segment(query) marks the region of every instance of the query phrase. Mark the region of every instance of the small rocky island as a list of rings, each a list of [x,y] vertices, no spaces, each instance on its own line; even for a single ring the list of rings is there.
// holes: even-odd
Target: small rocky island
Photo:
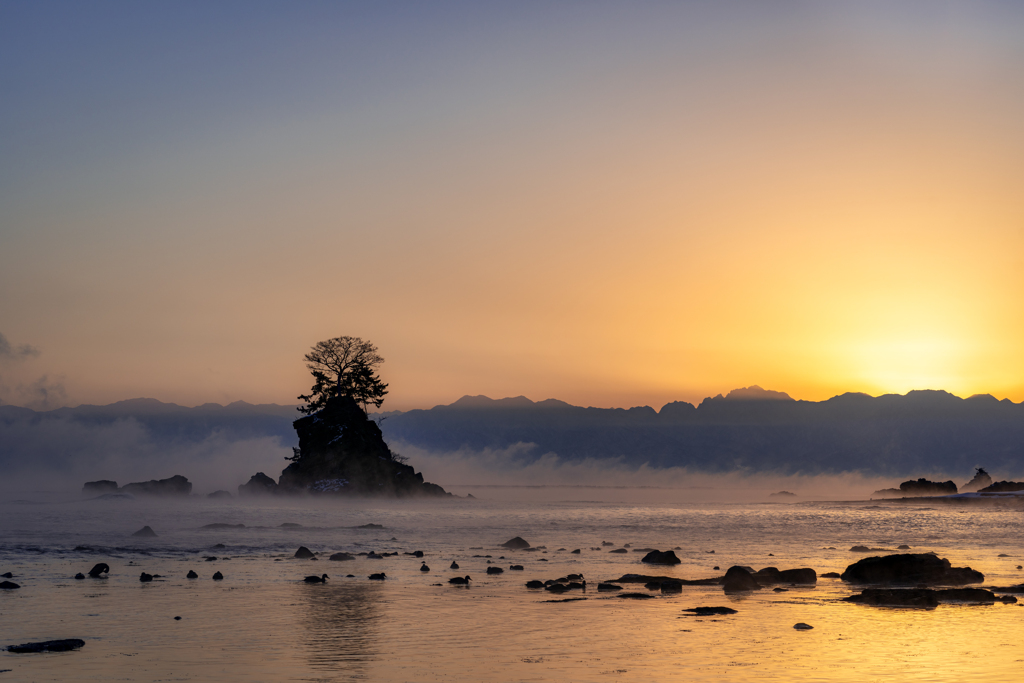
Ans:
[[[293,422],[300,443],[277,482],[263,473],[258,473],[238,488],[240,496],[273,494],[324,495],[364,495],[394,497],[450,495],[440,486],[424,481],[422,476],[390,450],[377,423],[370,419],[360,403],[380,406],[387,389],[372,369],[384,360],[377,355],[375,346],[358,338],[341,337],[318,343],[305,358],[316,382],[310,395],[299,397],[309,404],[299,411],[309,414]]]

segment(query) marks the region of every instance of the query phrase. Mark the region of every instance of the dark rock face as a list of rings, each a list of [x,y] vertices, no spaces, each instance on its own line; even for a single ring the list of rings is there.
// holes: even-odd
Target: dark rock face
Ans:
[[[519,550],[531,548],[531,545],[527,541],[522,538],[517,536],[502,544],[500,546],[508,549]]]
[[[278,484],[271,478],[262,472],[258,472],[250,478],[246,484],[239,485],[238,490],[239,497],[254,497],[272,495],[278,492]]]
[[[734,566],[729,568],[724,578],[723,586],[724,592],[740,592],[758,590],[761,586],[751,573],[746,568],[738,566]]]
[[[948,560],[929,554],[898,554],[879,557],[868,557],[848,566],[841,576],[842,580],[854,583],[894,584],[913,585],[921,584],[932,585],[961,585],[973,583],[981,583],[984,579],[984,575],[968,567],[953,568]]]
[[[147,525],[132,534],[133,537],[148,538],[153,538],[158,536],[151,527]]]
[[[961,487],[961,492],[976,492],[989,486],[993,483],[990,475],[982,468],[977,468],[975,475],[971,481]]]
[[[108,493],[116,493],[119,487],[116,481],[108,480],[96,480],[98,481],[86,482],[83,487],[82,493],[90,495],[100,495]]]
[[[1024,490],[1024,482],[1000,481],[979,490],[979,493],[991,493],[1014,492]]]
[[[332,554],[329,558],[330,561],[348,561],[353,560],[356,558],[352,555],[344,552],[340,552],[338,553]]]
[[[645,563],[667,565],[673,565],[680,564],[681,561],[672,550],[662,551],[653,550],[645,555],[641,561]]]
[[[84,646],[85,642],[79,639],[63,639],[57,640],[30,643],[8,646],[7,651],[14,653],[66,652],[76,650]]]
[[[956,494],[958,491],[956,484],[950,480],[945,482],[933,482],[920,477],[918,480],[908,480],[900,484],[900,490],[904,495],[911,496],[931,496]]]
[[[165,496],[187,496],[191,493],[192,485],[185,476],[176,475],[167,479],[159,480],[152,480],[145,482],[130,483],[121,488],[118,492],[136,495]]]
[[[380,429],[350,396],[337,396],[328,400],[323,410],[299,419],[293,423],[299,438],[299,447],[295,459],[282,473],[278,483],[280,490],[286,493],[401,496],[420,495],[448,495],[439,485],[423,482],[423,477],[410,466],[396,460],[384,440]]]

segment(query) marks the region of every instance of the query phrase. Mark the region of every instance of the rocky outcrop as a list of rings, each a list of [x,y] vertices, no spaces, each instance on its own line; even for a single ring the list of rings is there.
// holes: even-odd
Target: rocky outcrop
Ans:
[[[321,411],[296,420],[293,424],[299,437],[299,444],[292,463],[285,468],[278,482],[279,490],[285,493],[388,496],[449,495],[439,486],[424,481],[422,475],[393,455],[383,439],[381,431],[352,398],[347,396],[334,396]]]
[[[920,478],[916,480],[910,480],[900,483],[900,491],[906,496],[936,496],[956,494],[958,491],[956,484],[950,480],[945,482],[936,482],[930,481],[924,478]]]
[[[97,480],[99,481],[86,482],[83,487],[82,493],[88,495],[100,495],[110,493],[116,493],[119,487],[116,481],[108,480]]]
[[[961,585],[984,582],[984,574],[967,567],[954,568],[947,559],[928,554],[898,554],[878,557],[868,557],[848,566],[841,576],[842,580],[852,583],[869,584],[912,585]]]
[[[1024,482],[1004,481],[999,481],[979,490],[978,493],[1002,493],[1009,492],[1024,491]]]
[[[152,480],[144,482],[130,483],[119,489],[118,493],[126,493],[134,495],[163,496],[187,496],[191,493],[192,485],[185,476],[176,475],[169,478],[160,480]]]
[[[250,478],[247,483],[238,486],[238,491],[239,497],[254,497],[272,495],[278,492],[278,483],[262,472],[258,472]]]
[[[672,550],[664,551],[652,550],[645,555],[641,561],[649,564],[672,565],[680,564],[681,561]]]
[[[991,477],[984,469],[979,467],[971,481],[964,485],[960,489],[961,492],[975,492],[990,486],[993,482]]]

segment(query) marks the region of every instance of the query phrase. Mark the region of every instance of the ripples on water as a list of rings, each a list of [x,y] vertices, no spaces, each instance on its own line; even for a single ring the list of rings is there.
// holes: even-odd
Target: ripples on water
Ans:
[[[0,645],[78,636],[88,643],[78,652],[42,655],[0,654],[1,681],[210,681],[582,681],[683,680],[854,681],[1019,680],[1024,656],[1024,606],[943,606],[931,611],[870,608],[836,601],[852,592],[837,580],[819,579],[817,587],[726,597],[718,587],[684,587],[683,594],[630,601],[594,591],[597,581],[630,572],[664,574],[690,579],[719,575],[712,566],[813,567],[819,572],[840,571],[860,557],[847,550],[854,545],[894,548],[902,542],[985,572],[988,586],[1024,582],[1021,511],[994,509],[933,509],[852,504],[650,506],[596,503],[520,503],[455,500],[426,503],[274,503],[268,506],[195,500],[166,503],[139,500],[0,505],[0,572],[13,571],[21,590],[0,592]],[[523,588],[524,582],[582,572],[592,584],[583,601],[549,602],[559,596]],[[644,567],[639,553],[609,554],[600,542],[676,550],[683,563],[673,568]],[[330,552],[424,551],[431,573],[419,572],[420,560],[406,554],[381,560],[325,561]],[[702,605],[728,605],[739,611],[731,616],[693,617],[681,610]],[[75,581],[73,575],[103,560],[111,565],[110,579]],[[511,552],[497,545],[518,534],[547,552]],[[299,544],[325,554],[316,562],[290,559]],[[130,534],[147,523],[160,534],[156,539],[133,539]],[[468,589],[447,585],[450,575],[472,575]],[[329,573],[327,585],[304,584],[304,575]],[[472,555],[489,555],[505,574],[486,576],[487,559]],[[142,570],[167,577],[144,585],[137,580]],[[245,524],[245,528],[202,529],[209,523]],[[389,581],[370,582],[368,573],[386,571]],[[797,621],[814,625],[813,631],[794,631]],[[383,530],[352,528],[368,523],[385,525]],[[219,569],[227,578],[219,583],[209,579]],[[507,570],[512,563],[525,565],[525,572]],[[183,578],[193,568],[201,579]]]

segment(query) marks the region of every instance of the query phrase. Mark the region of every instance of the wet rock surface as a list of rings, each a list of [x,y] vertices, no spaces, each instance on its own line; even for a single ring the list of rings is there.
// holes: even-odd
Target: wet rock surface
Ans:
[[[672,550],[665,551],[652,550],[641,559],[642,563],[668,565],[676,565],[681,563],[681,561]]]
[[[961,585],[984,582],[984,574],[967,567],[952,567],[947,559],[928,554],[898,554],[885,556],[868,557],[848,566],[841,576],[842,580],[852,583],[869,584],[918,585]]]
[[[732,566],[727,571],[722,584],[725,592],[744,592],[748,591],[759,590],[761,586],[755,577],[747,568],[739,566]]]
[[[520,550],[531,548],[531,544],[521,537],[517,536],[501,544],[501,546],[507,549]]]

